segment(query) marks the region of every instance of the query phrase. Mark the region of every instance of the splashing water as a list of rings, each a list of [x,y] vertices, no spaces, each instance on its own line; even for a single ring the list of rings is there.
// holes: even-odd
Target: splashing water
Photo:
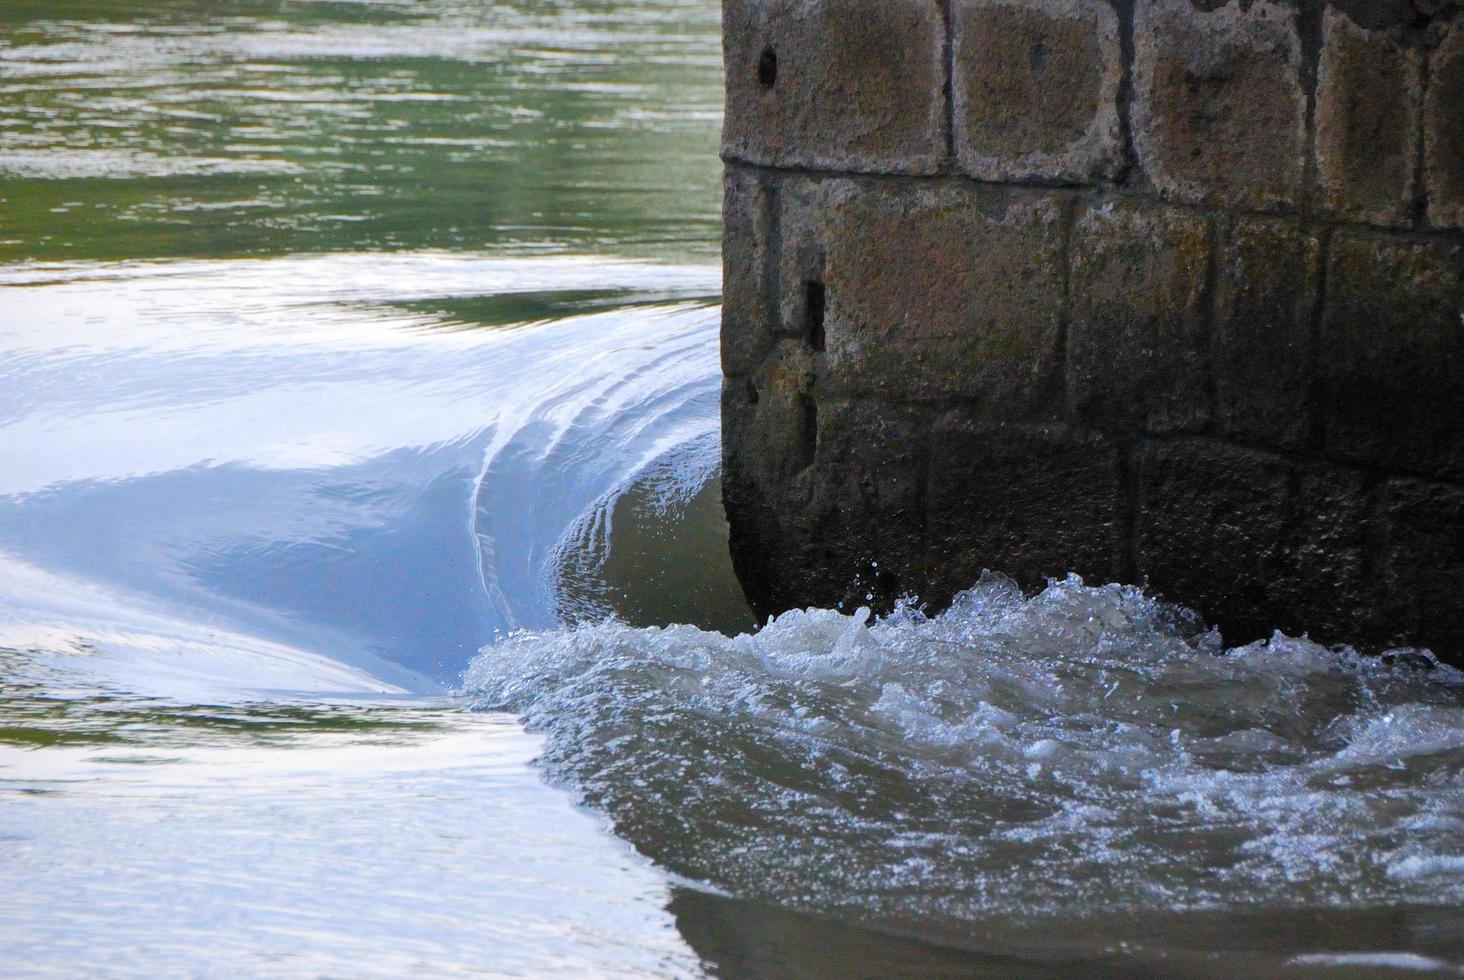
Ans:
[[[0,345],[0,973],[374,975],[484,971],[536,976],[1026,976],[1449,971],[1464,963],[1461,676],[1417,652],[1378,662],[1284,637],[1229,652],[1189,616],[1127,589],[1060,582],[1033,599],[990,577],[942,616],[790,612],[756,634],[729,566],[718,485],[718,9],[712,0],[533,3],[406,0],[318,3],[234,0],[226,14],[184,1],[13,0],[0,6]],[[494,633],[522,627],[477,655],[456,703],[436,696]],[[600,812],[576,810],[540,774]]]
[[[882,621],[826,610],[786,612],[757,634],[726,637],[687,626],[635,629],[613,622],[566,630],[518,633],[484,650],[465,675],[465,694],[476,707],[517,711],[550,739],[543,761],[550,776],[611,816],[618,832],[676,872],[723,888],[808,910],[957,938],[988,919],[1240,909],[1352,908],[1464,900],[1464,675],[1414,651],[1378,660],[1284,636],[1226,651],[1214,633],[1197,633],[1185,615],[1124,586],[1089,587],[1073,576],[1028,600],[1011,581],[990,574],[937,617],[904,608]]]

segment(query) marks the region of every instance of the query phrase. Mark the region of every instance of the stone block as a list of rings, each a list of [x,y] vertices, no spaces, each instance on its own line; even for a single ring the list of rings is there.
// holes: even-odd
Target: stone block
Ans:
[[[799,487],[793,495],[777,492],[788,499],[807,499],[807,472],[812,465],[816,443],[817,408],[814,393],[814,380],[810,356],[795,343],[786,340],[780,342],[748,378],[724,378],[723,405],[730,414],[730,423],[725,423],[724,442],[741,447],[761,447],[741,462],[749,477],[765,488]]]
[[[788,178],[784,179],[780,196],[779,249],[780,258],[774,287],[779,328],[785,335],[803,339],[811,347],[826,347],[826,339],[815,335],[826,325],[828,309],[827,252],[834,212],[864,191],[860,182],[850,179]]]
[[[1382,519],[1386,544],[1381,576],[1388,602],[1384,621],[1391,632],[1381,635],[1384,643],[1428,646],[1445,661],[1464,667],[1464,606],[1459,597],[1464,594],[1464,490],[1457,486],[1410,480],[1394,480],[1383,488]]]
[[[1316,111],[1316,155],[1322,205],[1329,210],[1355,220],[1383,225],[1407,223],[1414,195],[1414,168],[1422,91],[1420,58],[1400,31],[1364,30],[1347,15],[1329,8],[1324,12],[1323,41],[1318,72]]]
[[[1370,641],[1387,618],[1379,615],[1382,591],[1374,571],[1373,493],[1370,478],[1354,470],[1303,463],[1274,454],[1238,448],[1207,440],[1184,440],[1141,446],[1135,467],[1138,489],[1137,569],[1157,594],[1194,608],[1207,620],[1220,626],[1227,642],[1232,645],[1268,637],[1276,629],[1325,643]]]
[[[1061,195],[967,185],[900,186],[880,181],[824,181],[784,198],[781,294],[784,329],[820,351],[820,379],[839,392],[920,401],[966,398],[985,416],[1007,418],[1055,417],[1061,390],[1059,362],[1063,294],[1063,245],[1066,201]]]
[[[1429,82],[1424,113],[1425,141],[1425,184],[1429,202],[1429,220],[1434,226],[1464,228],[1464,20],[1456,17],[1449,31],[1430,58]]]
[[[1271,0],[1224,4],[1205,10],[1188,0],[1138,0],[1135,6],[1134,93],[1132,111],[1133,138],[1142,166],[1160,194],[1182,200],[1252,208],[1271,208],[1296,204],[1303,184],[1306,150],[1305,95],[1301,82],[1301,49],[1292,6]]]
[[[725,159],[781,166],[800,166],[859,172],[932,173],[944,157],[944,21],[937,0],[727,0],[723,7],[726,104],[722,149]]]
[[[1123,161],[1117,99],[1122,70],[1118,17],[1107,0],[955,0],[953,7],[953,54],[954,146],[961,168],[972,176],[993,181],[1047,179],[1084,183],[1114,174]]]
[[[795,605],[797,590],[807,583],[784,574],[784,566],[815,568],[817,558],[806,550],[811,537],[809,509],[812,483],[812,466],[816,445],[817,407],[812,396],[812,371],[808,356],[796,343],[782,342],[749,377],[724,377],[722,393],[723,500],[730,524],[729,543],[735,570],[751,605],[760,615]]]
[[[775,337],[775,313],[767,285],[772,209],[776,204],[776,196],[769,184],[754,173],[729,169],[724,178],[723,229],[723,293],[721,335],[721,354],[723,373],[730,376],[745,376],[758,366],[771,348]]]
[[[1069,410],[1085,424],[1112,432],[1169,432],[1204,428],[1210,418],[1205,302],[1210,245],[1208,221],[1184,211],[1150,203],[1121,199],[1096,202],[1079,213],[1072,236],[1071,313],[1067,354]]]
[[[922,587],[924,567],[922,491],[927,459],[929,425],[922,408],[812,397],[804,353],[785,342],[768,361],[774,367],[753,381],[725,379],[723,392],[724,462],[723,493],[730,525],[732,559],[750,603],[760,616],[796,606],[850,607],[867,604],[886,612],[902,594]]]
[[[1464,478],[1464,314],[1460,278],[1460,247],[1446,243],[1339,231],[1331,243],[1318,365],[1326,453],[1333,458],[1431,476]]]
[[[1230,645],[1267,636],[1276,625],[1268,597],[1268,585],[1285,573],[1289,470],[1278,456],[1201,440],[1181,440],[1141,445],[1135,467],[1138,490],[1137,571],[1157,595],[1195,609],[1208,621],[1218,624]]]
[[[1094,584],[1112,581],[1122,576],[1125,548],[1123,530],[1124,500],[1117,449],[1104,438],[1060,426],[986,426],[959,412],[950,412],[935,423],[930,444],[926,497],[926,534],[931,572],[925,597],[938,605],[976,582],[983,568],[1008,574],[1030,589],[1040,587],[1046,579],[1076,571]]]
[[[1321,643],[1362,642],[1377,632],[1379,587],[1373,575],[1374,535],[1371,479],[1350,469],[1309,466],[1301,469],[1290,490],[1288,532],[1277,576],[1266,583],[1267,618],[1272,626],[1293,635],[1305,634]]]
[[[1221,230],[1216,282],[1214,364],[1215,420],[1221,431],[1242,441],[1281,448],[1298,448],[1307,445],[1312,430],[1312,317],[1316,300],[1320,245],[1315,235],[1302,231],[1293,221],[1240,218],[1225,224]]]
[[[887,611],[900,596],[921,590],[924,577],[924,515],[922,504],[930,427],[927,413],[919,407],[825,398],[819,405],[812,509],[815,543],[823,556],[813,593],[823,604],[853,606],[872,604],[877,611]]]

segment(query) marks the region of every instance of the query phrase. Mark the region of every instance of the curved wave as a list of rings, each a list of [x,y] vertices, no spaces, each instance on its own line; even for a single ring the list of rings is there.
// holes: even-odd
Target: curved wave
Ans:
[[[663,308],[638,308],[593,332],[564,323],[535,344],[536,370],[520,382],[492,420],[493,434],[475,490],[474,531],[479,543],[481,579],[499,629],[557,624],[559,582],[570,565],[583,574],[604,564],[616,503],[649,474],[663,508],[684,506],[716,471],[720,379],[712,369],[719,310],[702,306],[677,305]]]
[[[473,653],[497,631],[555,625],[574,610],[700,618],[697,608],[653,602],[661,583],[603,579],[636,555],[636,515],[651,497],[661,500],[665,545],[641,549],[640,569],[665,568],[691,533],[703,582],[681,584],[726,607],[741,602],[723,545],[720,513],[692,501],[715,470],[718,415],[716,269],[599,261],[399,253],[183,263],[11,268],[0,282],[27,296],[28,318],[0,329],[14,356],[0,367],[0,428],[10,464],[0,475],[0,548],[28,565],[145,600],[207,634],[216,621],[237,632],[355,662],[392,677],[404,666],[419,689],[457,677]],[[624,546],[585,532],[594,520],[608,530],[619,514]],[[596,597],[592,603],[561,601],[570,594]]]

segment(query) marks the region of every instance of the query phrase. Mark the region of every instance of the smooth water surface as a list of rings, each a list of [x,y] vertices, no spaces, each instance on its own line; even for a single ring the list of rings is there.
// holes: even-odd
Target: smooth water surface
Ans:
[[[729,566],[719,495],[718,248],[720,61],[714,0],[228,0],[8,0],[0,9],[0,941],[0,974],[21,975],[999,976],[1451,974],[1464,965],[1464,679],[1417,651],[1374,662],[1286,637],[1240,649],[1133,590],[1063,582],[1032,598],[991,576],[938,618],[910,609],[877,624],[858,610],[792,612],[757,633]]]
[[[517,3],[476,0],[6,0],[0,18],[0,261],[230,256],[372,249],[483,249],[716,259],[720,166],[715,162],[721,97],[718,6],[706,0]]]

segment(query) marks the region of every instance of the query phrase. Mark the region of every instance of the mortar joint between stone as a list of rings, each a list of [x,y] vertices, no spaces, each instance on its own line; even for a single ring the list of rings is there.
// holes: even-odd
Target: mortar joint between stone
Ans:
[[[1413,157],[1411,163],[1411,198],[1409,209],[1410,224],[1415,228],[1426,228],[1429,223],[1430,204],[1427,175],[1427,134],[1428,122],[1426,109],[1429,92],[1432,82],[1431,59],[1426,48],[1419,55],[1419,79],[1418,90],[1415,94],[1416,102],[1413,108],[1416,122],[1414,136]]]
[[[1073,264],[1072,245],[1079,206],[1078,194],[1070,194],[1064,202],[1062,212],[1060,243],[1061,281],[1061,298],[1057,344],[1054,373],[1059,382],[1059,405],[1058,414],[1065,420],[1069,419],[1073,411],[1068,382],[1068,357],[1072,316],[1072,286]]]
[[[1309,215],[1320,196],[1320,178],[1317,139],[1317,114],[1320,65],[1324,40],[1325,0],[1306,0],[1298,6],[1295,18],[1301,53],[1301,62],[1298,67],[1304,98],[1304,160],[1300,204],[1303,215]]]
[[[955,141],[954,68],[955,0],[938,0],[943,24],[942,47],[942,130],[944,155],[941,164],[941,169],[946,172],[956,172],[959,168],[956,158]]]
[[[1219,314],[1219,255],[1222,245],[1221,227],[1223,219],[1221,215],[1213,213],[1207,217],[1206,238],[1207,242],[1201,303],[1201,325],[1206,361],[1203,374],[1205,379],[1205,397],[1208,403],[1206,414],[1206,432],[1215,432],[1219,424],[1218,374],[1220,361],[1217,349],[1220,342],[1218,326]]]
[[[1319,232],[1314,266],[1310,271],[1316,286],[1308,319],[1308,360],[1306,374],[1310,388],[1305,403],[1310,414],[1307,420],[1307,447],[1312,454],[1320,454],[1324,440],[1325,414],[1320,403],[1323,387],[1320,377],[1324,319],[1328,300],[1329,267],[1334,227],[1324,225]]]
[[[1143,169],[1139,159],[1133,129],[1132,116],[1135,87],[1134,83],[1135,61],[1135,0],[1109,0],[1118,18],[1120,53],[1120,76],[1116,96],[1120,138],[1122,146],[1122,162],[1113,175],[1114,185],[1125,186],[1132,180],[1143,181]]]

